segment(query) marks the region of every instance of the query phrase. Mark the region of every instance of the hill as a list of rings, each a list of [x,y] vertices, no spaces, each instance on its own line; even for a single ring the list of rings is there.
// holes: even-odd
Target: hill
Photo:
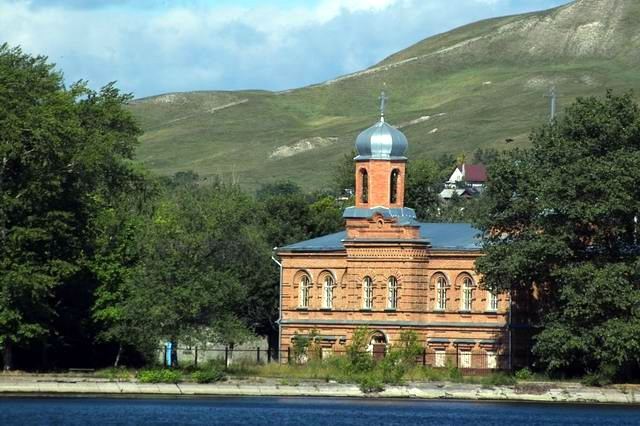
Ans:
[[[390,99],[387,120],[404,131],[409,139],[411,158],[472,152],[479,147],[504,149],[527,144],[530,130],[548,118],[548,100],[544,96],[553,84],[558,87],[560,109],[578,96],[603,95],[605,88],[623,91],[640,87],[640,25],[640,0],[578,0],[560,7],[544,11],[481,21],[424,40],[387,58],[371,68],[319,84],[285,92],[250,91],[173,93],[133,101],[130,107],[145,131],[137,157],[158,173],[169,174],[190,169],[204,176],[219,175],[251,188],[270,180],[290,178],[308,188],[328,187],[335,163],[353,147],[354,137],[377,119],[377,98],[385,82]]]

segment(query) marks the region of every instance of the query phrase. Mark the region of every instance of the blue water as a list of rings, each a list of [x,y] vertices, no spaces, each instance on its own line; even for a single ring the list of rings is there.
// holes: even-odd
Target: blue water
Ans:
[[[481,425],[640,425],[640,408],[636,407],[593,405],[559,405],[504,403],[439,401],[285,398],[222,398],[200,399],[112,399],[90,398],[0,398],[0,425],[187,425],[191,424],[250,425],[367,425]]]

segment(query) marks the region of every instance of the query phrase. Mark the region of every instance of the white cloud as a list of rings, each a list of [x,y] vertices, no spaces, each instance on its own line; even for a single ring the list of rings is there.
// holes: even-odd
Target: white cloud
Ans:
[[[371,65],[388,55],[430,35],[482,18],[557,5],[564,0],[455,0],[455,8],[450,0],[325,0],[309,5],[296,3],[295,8],[261,3],[259,7],[215,6],[208,2],[181,1],[170,7],[131,7],[131,1],[121,0],[109,7],[100,7],[100,2],[83,3],[77,0],[57,0],[52,3],[33,0],[0,1],[0,40],[21,46],[30,53],[47,55],[62,68],[68,80],[89,79],[93,87],[118,79],[119,86],[140,96],[180,90],[259,88],[278,90],[318,82]]]

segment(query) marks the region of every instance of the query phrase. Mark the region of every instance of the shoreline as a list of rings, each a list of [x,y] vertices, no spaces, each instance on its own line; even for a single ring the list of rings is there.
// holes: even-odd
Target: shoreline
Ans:
[[[105,398],[136,397],[282,397],[303,397],[379,399],[448,400],[498,402],[524,402],[547,403],[640,405],[640,385],[623,385],[598,388],[572,383],[526,382],[511,386],[492,386],[443,382],[409,383],[398,386],[386,386],[383,391],[374,393],[363,393],[357,385],[306,381],[295,384],[282,384],[273,379],[262,379],[258,382],[234,380],[209,384],[186,383],[170,384],[140,383],[132,380],[120,381],[82,377],[50,378],[11,376],[0,377],[0,397],[101,397]]]

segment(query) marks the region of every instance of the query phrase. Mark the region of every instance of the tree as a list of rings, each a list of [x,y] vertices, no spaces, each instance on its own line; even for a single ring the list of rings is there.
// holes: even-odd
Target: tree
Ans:
[[[341,160],[336,165],[333,175],[333,187],[336,195],[343,195],[346,190],[355,190],[355,185],[354,158],[358,155],[356,150],[352,149],[349,153],[344,154]]]
[[[417,217],[421,220],[436,220],[439,215],[439,209],[441,202],[439,195],[442,185],[442,171],[435,162],[431,160],[419,159],[409,163],[407,168],[406,187],[406,198],[405,205],[415,209]]]
[[[121,94],[111,83],[96,93],[81,82],[65,89],[62,77],[43,56],[33,57],[5,44],[0,46],[0,159],[0,335],[5,369],[13,368],[13,347],[26,344],[49,334],[52,319],[56,314],[53,308],[54,297],[61,285],[82,275],[82,260],[91,250],[89,234],[91,218],[103,198],[122,189],[134,173],[129,164],[139,131],[131,116],[123,107],[131,96]]]
[[[638,256],[635,219],[640,210],[640,109],[629,94],[617,97],[608,91],[606,97],[578,99],[557,122],[542,127],[532,134],[532,148],[503,154],[495,161],[487,190],[487,216],[478,224],[485,232],[485,255],[478,260],[477,267],[487,288],[499,291],[511,291],[517,306],[523,301],[534,299],[536,332],[534,352],[540,365],[552,372],[575,374],[602,372],[622,378],[637,372],[640,364],[640,263]]]
[[[91,315],[98,328],[96,337],[99,342],[114,342],[118,347],[114,362],[114,367],[118,366],[125,346],[139,347],[146,338],[137,333],[137,329],[126,314],[125,309],[127,301],[131,295],[131,288],[127,284],[140,259],[137,240],[145,223],[153,213],[152,209],[157,193],[156,185],[148,180],[143,179],[127,193],[121,194],[111,205],[103,207],[95,217],[93,225],[95,246],[93,256],[89,263],[90,268],[96,277],[97,285],[95,289]]]

